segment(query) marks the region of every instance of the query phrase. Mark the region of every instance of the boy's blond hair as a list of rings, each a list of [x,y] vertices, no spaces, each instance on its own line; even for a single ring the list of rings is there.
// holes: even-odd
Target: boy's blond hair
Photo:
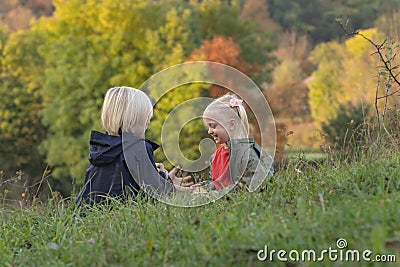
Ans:
[[[123,86],[110,88],[106,93],[102,109],[101,119],[104,130],[108,132],[109,135],[118,136],[120,131],[125,132],[130,131],[136,125],[147,125],[148,121],[151,117],[153,113],[153,108],[149,97],[143,92],[134,88]]]
[[[219,123],[223,122],[227,122],[232,119],[238,121],[238,126],[232,138],[244,138],[248,137],[249,133],[249,126],[247,114],[244,105],[243,101],[234,94],[228,93],[216,99],[205,108],[203,115],[203,117],[212,119],[216,119]]]

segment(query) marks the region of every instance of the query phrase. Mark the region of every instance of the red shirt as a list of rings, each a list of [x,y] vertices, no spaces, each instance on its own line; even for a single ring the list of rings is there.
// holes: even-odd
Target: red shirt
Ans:
[[[231,185],[231,181],[229,169],[229,152],[228,148],[222,147],[221,147],[216,150],[215,155],[212,161],[211,165],[212,171],[211,173],[212,177],[212,181],[217,191],[218,190],[219,190],[230,185]]]

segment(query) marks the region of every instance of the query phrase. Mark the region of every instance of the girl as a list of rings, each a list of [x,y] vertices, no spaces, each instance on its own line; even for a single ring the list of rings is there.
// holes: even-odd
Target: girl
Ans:
[[[243,101],[236,96],[229,93],[215,100],[207,106],[203,114],[203,121],[208,128],[208,132],[213,138],[218,148],[212,157],[210,174],[212,182],[207,185],[208,190],[220,190],[227,187],[232,187],[240,182],[250,191],[254,191],[262,182],[266,176],[273,173],[272,166],[273,160],[259,145],[255,143],[253,138],[248,138],[249,126],[246,111],[243,105]],[[199,189],[199,183],[191,187],[195,191]]]
[[[90,149],[89,158],[90,164],[87,170],[83,189],[79,195],[77,200],[77,204],[84,202],[91,205],[95,203],[100,203],[110,197],[120,197],[124,198],[129,195],[135,197],[142,188],[137,184],[152,175],[155,181],[162,187],[162,193],[167,194],[175,189],[173,183],[183,183],[191,177],[179,178],[175,176],[176,170],[171,171],[171,179],[164,179],[168,177],[168,173],[160,163],[158,172],[154,160],[153,151],[158,148],[158,145],[142,137],[149,123],[153,113],[153,108],[149,98],[143,91],[128,87],[123,86],[110,88],[106,93],[102,109],[101,120],[105,133],[94,131],[91,132],[90,141]]]

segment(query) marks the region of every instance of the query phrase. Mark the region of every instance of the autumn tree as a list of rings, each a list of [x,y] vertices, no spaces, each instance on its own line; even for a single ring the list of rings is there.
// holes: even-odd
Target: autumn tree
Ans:
[[[341,45],[336,42],[322,43],[314,49],[311,54],[311,60],[318,66],[315,72],[313,72],[312,80],[309,85],[309,102],[312,116],[317,123],[317,124],[334,117],[339,105],[340,101],[344,96],[346,92],[344,90],[341,86],[339,77],[343,77],[345,67],[343,59],[347,57],[346,52]]]
[[[53,10],[52,0],[16,0],[12,1],[2,1],[0,4],[0,25],[2,24],[6,28],[12,32],[23,29],[29,28],[31,20],[40,18],[42,16],[49,16],[52,14]]]
[[[336,18],[340,17],[344,19],[349,19],[348,27],[352,30],[364,29],[372,27],[380,12],[383,14],[388,13],[380,11],[383,6],[390,6],[393,10],[397,5],[386,4],[387,2],[392,3],[398,0],[392,0],[388,1],[384,0],[365,1],[361,0],[345,0],[341,1],[323,0],[300,0],[296,1],[286,0],[265,0],[267,4],[271,17],[277,22],[286,30],[308,35],[313,45],[334,40],[338,41],[342,39],[343,35],[341,30],[335,22]]]
[[[255,30],[255,34],[259,35],[259,38],[266,35],[269,37],[275,37],[279,34],[277,33],[282,30],[280,25],[270,17],[270,14],[266,2],[262,0],[245,0],[243,4],[242,9],[240,15],[241,18],[252,20],[254,22],[259,26]],[[269,41],[274,42],[274,39]]]
[[[285,118],[289,118],[293,121],[298,120],[304,120],[310,118],[310,109],[308,103],[308,88],[306,82],[294,81],[287,81],[289,82],[274,85],[269,87],[265,92],[266,97],[269,101],[271,109],[273,112],[275,117],[280,119]]]
[[[42,98],[40,92],[42,84],[41,78],[43,73],[42,65],[43,61],[39,55],[37,49],[39,45],[43,42],[42,36],[35,32],[28,31],[14,34],[10,36],[7,40],[3,39],[4,45],[1,51],[2,56],[0,61],[1,71],[1,76],[0,93],[2,97],[0,104],[0,144],[1,150],[0,154],[1,168],[10,175],[17,170],[22,170],[27,172],[27,177],[34,178],[45,169],[44,159],[39,152],[39,146],[45,135],[45,129],[41,123],[40,117],[40,113],[42,109]]]
[[[163,145],[155,151],[155,156],[158,161],[163,162],[168,169],[182,162],[169,162],[166,153],[175,154],[175,159],[179,158],[175,153],[182,152],[187,159],[194,160],[198,158],[199,154],[198,144],[201,139],[200,137],[203,133],[202,121],[198,119],[193,121],[182,122],[181,114],[173,112],[176,107],[188,100],[201,96],[204,86],[197,84],[191,84],[174,88],[170,88],[170,79],[163,81],[162,79],[157,86],[149,88],[148,92],[153,99],[156,100],[153,119],[145,136]],[[154,67],[153,73],[183,62],[189,51],[188,49],[194,47],[193,39],[195,33],[191,32],[191,17],[195,11],[186,7],[177,8],[173,7],[165,11],[165,20],[160,22],[159,26],[155,30],[147,32],[149,49],[145,52]],[[176,145],[174,151],[164,149],[165,143],[172,143]],[[164,122],[171,113],[176,115],[170,121],[166,128]],[[176,73],[176,80],[182,75],[194,75],[190,73]],[[176,136],[179,136],[178,144],[174,142]],[[189,107],[185,112],[192,112]],[[163,91],[163,95],[159,94]],[[160,50],[163,51],[160,55]]]
[[[200,5],[196,5],[196,11],[193,15],[192,28],[197,34],[196,38],[197,48],[201,45],[204,40],[210,40],[217,36],[231,37],[233,41],[239,45],[242,52],[242,58],[247,62],[251,64],[264,66],[267,61],[271,60],[270,53],[274,47],[269,39],[270,35],[265,30],[263,34],[257,34],[261,31],[262,27],[258,22],[247,16],[241,14],[241,5],[234,0],[230,5],[222,1],[207,0],[209,1],[202,1]]]
[[[127,85],[138,88],[153,74],[165,68],[182,62],[188,53],[186,49],[191,46],[190,10],[184,7],[175,7],[165,2],[151,4],[147,1],[117,1],[105,0],[100,3],[96,1],[89,1],[83,6],[80,1],[56,1],[55,19],[44,19],[36,26],[46,33],[47,38],[40,50],[47,63],[43,91],[45,106],[43,113],[43,121],[49,130],[43,145],[49,164],[55,168],[54,176],[64,179],[71,177],[81,180],[87,164],[88,142],[90,129],[102,130],[99,123],[101,106],[105,92],[109,87],[117,85]],[[188,99],[198,96],[200,90],[194,88],[160,96],[157,90],[146,91],[154,100],[158,100],[150,126],[146,136],[160,143],[160,135],[164,120],[173,107]],[[156,156],[159,161],[166,160],[161,150],[157,150]],[[114,14],[121,14],[116,24]],[[194,133],[187,142],[197,138]],[[184,151],[193,147],[182,146]]]
[[[378,71],[376,67],[378,60],[372,56],[372,48],[368,42],[360,36],[355,36],[350,38],[342,44],[335,42],[320,45],[315,48],[311,54],[311,60],[316,64],[317,68],[313,75],[313,79],[310,83],[310,90],[309,101],[311,109],[311,114],[320,127],[323,124],[327,125],[329,120],[338,120],[338,115],[342,110],[344,105],[349,106],[347,110],[353,110],[352,107],[360,108],[366,118],[371,109],[375,104],[376,95],[383,95],[385,92],[385,85],[377,83]],[[375,29],[367,29],[359,32],[369,38],[378,39],[380,35]],[[343,116],[339,116],[341,120],[352,113],[356,114],[355,112],[351,112]],[[346,123],[340,123],[345,127],[341,130],[345,131]]]
[[[15,31],[21,29],[28,29],[30,20],[34,18],[34,16],[31,9],[28,8],[23,6],[19,6],[9,11],[5,19],[6,24],[10,30],[11,31]]]
[[[301,35],[293,31],[289,32],[283,32],[278,38],[279,45],[272,53],[276,59],[274,68],[272,71],[271,76],[273,85],[281,85],[287,82],[291,83],[295,81],[301,82],[310,76],[312,70],[312,66],[308,59],[311,49],[311,45],[306,35]]]
[[[190,61],[197,61],[202,60],[221,63],[235,68],[245,73],[251,73],[253,66],[245,61],[242,57],[242,52],[239,44],[235,43],[231,37],[226,38],[222,36],[216,36],[210,40],[204,40],[201,46],[190,54],[187,60]],[[227,92],[227,88],[223,88],[219,86],[215,85],[211,85],[209,92],[209,96],[214,97],[220,96]],[[223,73],[219,74],[223,76]]]
[[[88,163],[86,159],[88,151],[88,137],[91,129],[102,130],[100,126],[100,112],[104,94],[108,88],[117,85],[127,85],[138,88],[151,74],[169,65],[179,63],[184,45],[179,48],[184,36],[178,37],[178,33],[174,35],[171,29],[176,30],[176,23],[180,23],[178,12],[156,4],[151,5],[146,1],[113,1],[105,0],[100,3],[96,1],[88,1],[84,4],[79,1],[56,1],[55,19],[44,19],[34,28],[45,32],[47,39],[40,48],[41,54],[46,60],[45,82],[42,89],[43,100],[45,107],[43,111],[43,122],[48,128],[48,134],[42,146],[49,164],[55,168],[54,176],[64,179],[72,177],[81,180]],[[119,14],[118,24],[115,21],[115,14]],[[161,48],[163,53],[157,50]]]
[[[112,86],[125,85],[139,88],[152,75],[168,67],[185,61],[192,51],[200,47],[204,40],[211,40],[215,36],[221,36],[249,65],[264,62],[270,50],[262,50],[266,45],[251,34],[255,26],[248,20],[240,18],[240,5],[214,1],[193,2],[185,3],[175,0],[161,1],[99,0],[55,0],[54,5],[55,9],[53,17],[44,17],[37,21],[22,34],[12,33],[4,46],[9,48],[3,50],[4,61],[9,67],[3,68],[1,89],[7,99],[7,103],[2,103],[2,127],[9,128],[0,134],[8,134],[9,139],[3,138],[6,150],[10,152],[20,139],[16,129],[26,125],[29,130],[23,134],[33,139],[28,145],[41,152],[45,160],[53,169],[53,178],[57,183],[54,189],[66,193],[70,192],[73,178],[81,183],[87,164],[89,134],[92,129],[101,131],[100,112],[105,92]],[[155,107],[154,117],[145,136],[159,141],[163,123],[174,107],[187,100],[199,96],[203,93],[203,86],[188,86],[174,89],[162,96],[156,88],[146,91],[152,99],[158,101]],[[205,132],[200,120],[184,129],[183,133],[189,137],[180,139],[181,150],[189,157],[195,158],[198,153],[198,139]],[[165,160],[161,150],[156,155],[158,160]],[[159,88],[166,88],[167,84],[161,83]],[[27,161],[27,157],[21,155],[21,160]]]

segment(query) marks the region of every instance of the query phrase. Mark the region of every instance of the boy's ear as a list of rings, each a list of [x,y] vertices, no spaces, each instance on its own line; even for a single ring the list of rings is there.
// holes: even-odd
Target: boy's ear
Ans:
[[[236,120],[232,119],[229,121],[229,129],[230,131],[234,131],[236,128],[237,124]]]

